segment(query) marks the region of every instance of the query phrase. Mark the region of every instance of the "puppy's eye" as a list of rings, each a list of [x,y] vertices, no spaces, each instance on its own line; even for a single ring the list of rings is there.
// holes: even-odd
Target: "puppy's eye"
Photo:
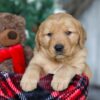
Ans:
[[[73,33],[70,31],[65,32],[66,35],[71,35]]]
[[[52,35],[52,33],[48,33],[47,36],[51,37]]]

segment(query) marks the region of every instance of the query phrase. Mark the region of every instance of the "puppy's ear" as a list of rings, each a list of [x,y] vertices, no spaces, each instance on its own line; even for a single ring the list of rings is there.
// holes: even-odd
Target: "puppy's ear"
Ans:
[[[79,31],[80,31],[79,34],[79,44],[80,48],[83,48],[85,44],[86,39],[87,37],[86,38],[86,33],[82,25],[81,24]]]
[[[41,34],[43,33],[44,25],[45,27],[44,22],[42,22],[41,25],[40,25],[36,35],[35,41],[36,45],[36,49],[39,51],[41,46],[41,42],[40,44],[41,38]]]
[[[38,30],[36,34],[35,40],[36,46],[36,48],[39,52],[40,46],[40,41],[39,37],[40,31]]]

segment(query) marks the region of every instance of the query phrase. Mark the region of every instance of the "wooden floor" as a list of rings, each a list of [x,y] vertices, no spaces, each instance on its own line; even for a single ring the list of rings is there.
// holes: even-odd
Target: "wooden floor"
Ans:
[[[89,89],[88,100],[100,100],[100,86],[99,88],[97,87],[90,87]]]

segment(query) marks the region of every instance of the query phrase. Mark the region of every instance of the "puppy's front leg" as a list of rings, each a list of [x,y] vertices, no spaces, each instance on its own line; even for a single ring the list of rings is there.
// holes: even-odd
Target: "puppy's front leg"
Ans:
[[[75,69],[70,66],[71,67],[64,67],[57,72],[56,73],[53,78],[52,82],[51,83],[52,88],[57,91],[61,91],[67,88],[72,79],[76,74]]]
[[[37,84],[39,80],[40,76],[41,68],[36,64],[32,63],[32,59],[27,69],[26,70],[25,74],[23,75],[20,85],[24,91],[31,91],[37,88]]]

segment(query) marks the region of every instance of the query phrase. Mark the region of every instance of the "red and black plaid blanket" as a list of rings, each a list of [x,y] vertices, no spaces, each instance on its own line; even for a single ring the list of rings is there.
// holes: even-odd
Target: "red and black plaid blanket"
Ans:
[[[0,72],[0,100],[86,100],[88,91],[88,87],[89,83],[88,78],[84,75],[79,76],[77,75],[74,77],[69,86],[66,90],[59,92],[52,90],[51,86],[50,85],[52,79],[52,75],[48,75],[44,77],[41,79],[40,80],[40,81],[36,90],[30,92],[26,92],[22,91],[22,89],[20,87],[20,81],[22,76],[21,74],[17,74],[4,72]]]

